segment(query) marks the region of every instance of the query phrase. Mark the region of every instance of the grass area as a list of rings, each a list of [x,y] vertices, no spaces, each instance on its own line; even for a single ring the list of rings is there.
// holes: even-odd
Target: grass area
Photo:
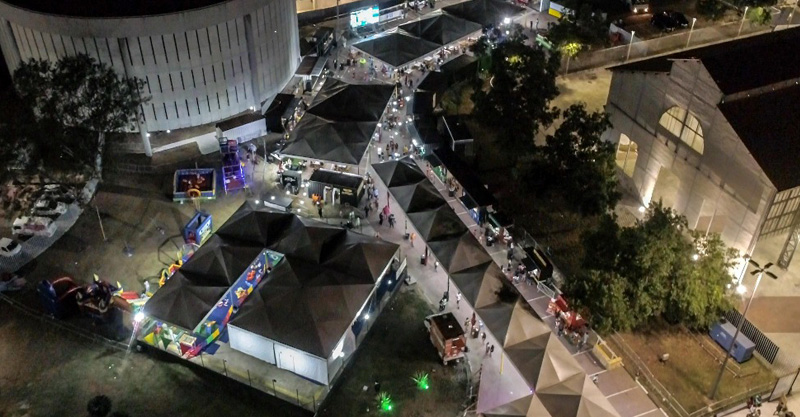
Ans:
[[[386,414],[378,410],[378,401],[372,384],[379,380],[382,390],[391,396],[393,403],[392,416],[399,417],[446,415],[455,415],[461,408],[467,389],[465,370],[462,364],[443,367],[423,325],[423,318],[431,312],[430,308],[415,290],[404,287],[395,297],[381,315],[337,383],[318,415],[323,417],[344,416],[368,416]],[[429,373],[430,389],[425,391],[418,389],[412,379],[416,372]]]
[[[257,415],[267,417],[306,416],[310,414],[244,385],[188,363],[165,353],[129,354],[60,329],[51,324],[19,312],[4,303],[0,306],[0,332],[3,336],[0,353],[0,417],[24,417],[85,416],[87,402],[96,395],[107,395],[112,401],[114,411],[124,412],[132,417],[190,415],[198,417],[241,416]]]
[[[723,350],[706,334],[691,333],[681,328],[670,328],[661,331],[649,333],[625,333],[621,335],[623,340],[674,398],[690,413],[707,407],[712,401],[707,398],[720,367],[720,361],[724,356]],[[776,377],[758,358],[754,357],[741,365],[730,361],[721,383],[717,399],[722,400],[743,394],[753,389],[774,383]],[[612,348],[623,357],[624,363],[631,369],[635,369],[635,361],[626,355],[625,351],[612,341]],[[670,359],[664,363],[659,362],[659,356],[665,353],[670,353]]]

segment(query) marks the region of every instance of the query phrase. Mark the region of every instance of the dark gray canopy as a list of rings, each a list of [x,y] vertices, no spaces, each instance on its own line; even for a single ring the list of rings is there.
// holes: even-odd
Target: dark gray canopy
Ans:
[[[399,67],[428,54],[440,48],[439,44],[412,36],[402,31],[398,31],[393,33],[353,45],[364,52],[394,67]]]
[[[359,164],[377,127],[378,122],[352,122],[332,121],[310,114],[305,114],[293,132],[289,141],[282,151],[283,154],[311,159],[317,159],[331,162],[355,165]]]
[[[179,270],[148,300],[144,307],[144,312],[149,316],[186,329],[193,330],[221,298],[229,288],[229,286],[207,285],[201,280],[193,280],[189,278]]]
[[[460,3],[443,8],[444,11],[452,15],[474,22],[481,24],[483,26],[498,25],[502,22],[504,18],[510,18],[522,13],[525,9],[524,8],[502,0],[471,0],[471,1]]]
[[[427,180],[425,175],[416,164],[413,159],[407,158],[402,158],[398,160],[392,160],[372,165],[377,174],[386,186],[390,188],[400,186],[415,184],[423,180]]]
[[[419,183],[404,186],[392,187],[392,193],[398,203],[406,213],[415,213],[423,211],[427,211],[436,209],[446,204],[442,199],[442,197],[433,184],[428,181],[420,181]]]
[[[437,12],[435,16],[401,25],[400,28],[410,34],[420,38],[437,44],[442,46],[447,45],[482,29],[480,24],[444,13]]]
[[[375,122],[379,121],[393,93],[393,87],[389,85],[377,84],[350,84],[339,80],[328,78],[308,108],[307,113],[329,120],[335,121],[366,122],[370,121]]]

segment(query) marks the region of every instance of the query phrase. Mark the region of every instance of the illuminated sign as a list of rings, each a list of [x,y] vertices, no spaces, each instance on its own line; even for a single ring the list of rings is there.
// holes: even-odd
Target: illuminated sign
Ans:
[[[357,10],[351,13],[350,18],[350,23],[351,27],[360,27],[372,24],[378,23],[380,19],[378,6],[374,6],[366,9]]]

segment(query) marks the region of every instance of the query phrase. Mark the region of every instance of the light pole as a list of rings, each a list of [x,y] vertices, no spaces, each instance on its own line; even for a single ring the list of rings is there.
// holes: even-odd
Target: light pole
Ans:
[[[686,47],[688,48],[690,43],[694,27],[696,22],[696,18],[693,18],[692,23],[689,34],[687,40]]]
[[[745,19],[746,19],[748,8],[749,10],[749,6],[746,6],[744,11],[742,19],[737,33],[737,37],[739,37],[741,33]]]
[[[631,49],[635,34],[635,31],[632,31],[631,34],[631,38],[627,52],[626,59],[626,61],[628,61],[630,56]]]
[[[762,268],[759,264],[752,260],[747,261],[757,269],[751,272],[751,275],[757,275],[757,280],[741,318],[737,326],[730,346],[726,350],[726,354],[716,378],[711,392],[709,397],[713,400],[717,395],[720,383],[725,370],[727,362],[732,354],[733,349],[736,342],[742,326],[746,318],[746,315],[751,305],[763,275],[765,274],[776,280],[777,276],[768,270],[774,263],[768,263]],[[737,287],[737,292],[743,293],[744,287],[742,286]],[[747,269],[746,264],[743,273]]]

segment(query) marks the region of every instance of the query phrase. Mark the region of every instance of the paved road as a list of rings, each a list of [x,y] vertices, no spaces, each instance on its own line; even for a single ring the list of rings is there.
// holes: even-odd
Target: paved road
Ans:
[[[13,257],[8,258],[0,257],[0,272],[15,272],[40,255],[65,234],[75,223],[82,212],[83,211],[76,202],[68,206],[67,212],[60,216],[54,221],[57,225],[57,229],[53,236],[34,236],[21,243],[22,248],[20,253]]]

